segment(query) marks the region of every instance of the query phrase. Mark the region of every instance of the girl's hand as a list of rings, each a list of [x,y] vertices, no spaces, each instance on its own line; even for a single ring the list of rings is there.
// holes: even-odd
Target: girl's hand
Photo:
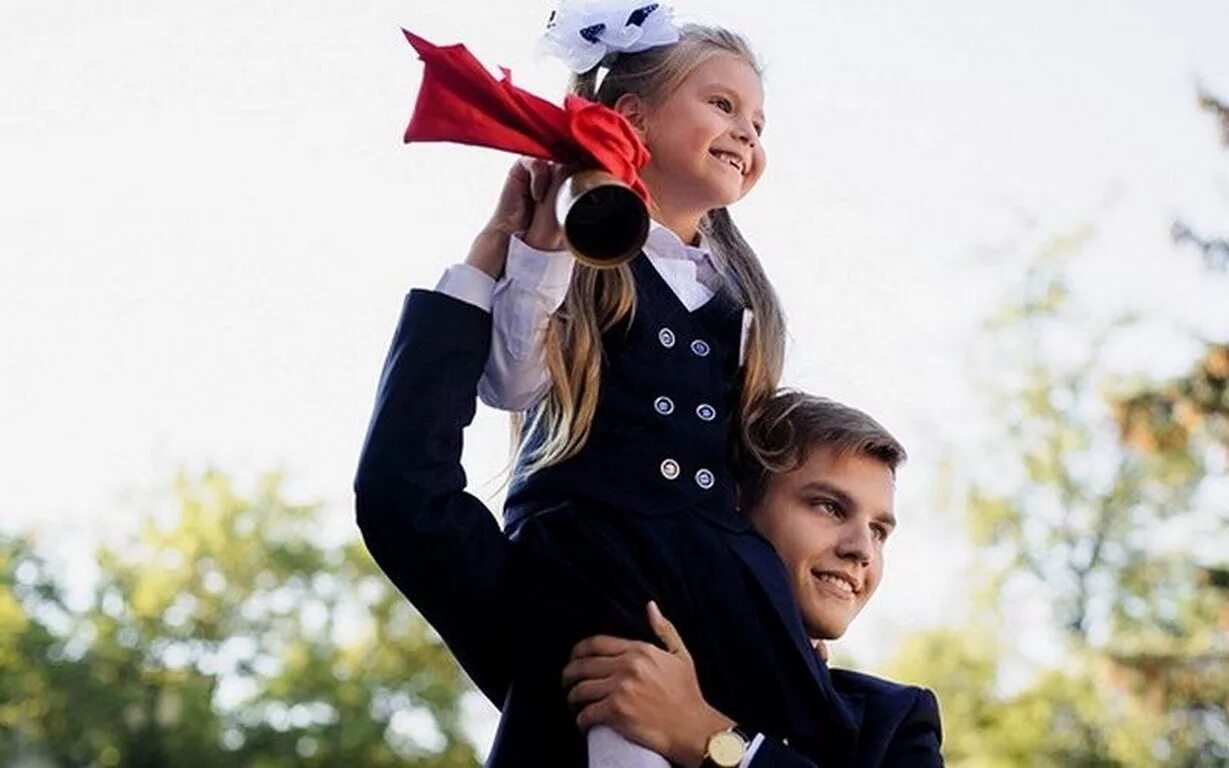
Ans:
[[[544,160],[521,157],[513,164],[508,173],[494,212],[486,225],[475,239],[466,262],[497,279],[503,273],[509,238],[514,234],[521,234],[527,245],[538,250],[549,251],[560,250],[564,247],[562,231],[555,217],[554,204],[556,194],[566,173],[561,166]]]
[[[564,685],[570,687],[567,701],[579,710],[576,723],[583,731],[597,724],[608,725],[624,736],[683,766],[700,766],[710,735],[733,725],[732,721],[707,704],[701,693],[692,659],[676,629],[660,612],[654,602],[647,606],[650,624],[665,646],[665,651],[651,644],[604,636],[591,637],[577,644],[563,673]]]

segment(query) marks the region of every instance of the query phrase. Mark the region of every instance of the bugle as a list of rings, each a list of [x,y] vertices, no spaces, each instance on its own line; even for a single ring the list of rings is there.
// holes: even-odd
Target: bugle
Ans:
[[[648,235],[650,215],[644,202],[625,182],[602,170],[579,170],[563,180],[556,198],[556,214],[562,228],[567,248],[579,262],[595,268],[611,268],[628,262],[639,253]]]

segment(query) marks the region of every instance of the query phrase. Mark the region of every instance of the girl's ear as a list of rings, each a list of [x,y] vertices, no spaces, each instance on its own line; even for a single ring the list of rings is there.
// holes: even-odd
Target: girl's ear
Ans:
[[[638,95],[630,93],[625,93],[617,99],[613,106],[614,110],[622,115],[643,138],[646,128],[647,106],[644,100]]]

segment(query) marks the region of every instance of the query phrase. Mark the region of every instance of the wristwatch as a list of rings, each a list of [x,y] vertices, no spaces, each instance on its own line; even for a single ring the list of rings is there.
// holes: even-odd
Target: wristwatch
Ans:
[[[750,738],[742,729],[735,725],[727,729],[719,731],[711,735],[708,739],[701,768],[738,768],[745,757],[750,744]]]

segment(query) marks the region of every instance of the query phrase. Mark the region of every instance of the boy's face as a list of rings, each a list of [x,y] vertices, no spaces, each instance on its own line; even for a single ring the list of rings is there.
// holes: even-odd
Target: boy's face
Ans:
[[[830,448],[815,447],[800,468],[768,477],[763,497],[748,513],[753,524],[775,547],[784,564],[808,634],[816,640],[838,639],[873,594],[882,575],[884,543],[894,527],[894,474],[889,467],[871,456],[849,454],[837,455]]]

